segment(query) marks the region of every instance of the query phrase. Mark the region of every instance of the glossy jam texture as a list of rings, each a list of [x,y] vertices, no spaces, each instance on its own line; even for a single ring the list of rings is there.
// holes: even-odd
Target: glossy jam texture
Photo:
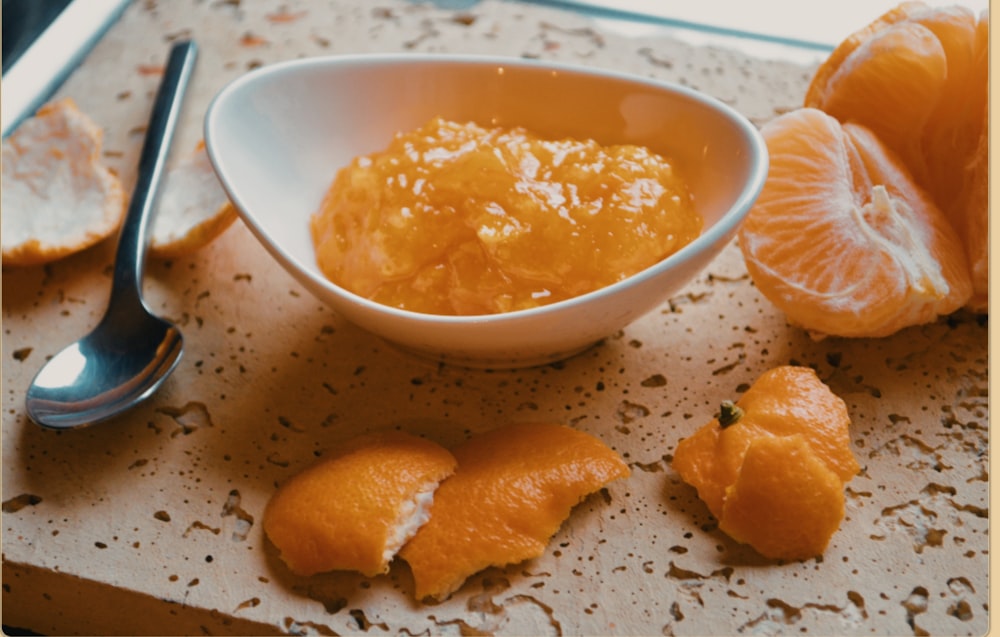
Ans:
[[[329,279],[341,286],[380,303],[417,312],[451,315],[482,315],[530,308],[581,295],[621,280],[665,258],[697,237],[703,227],[685,183],[667,160],[640,146],[623,145],[603,147],[591,140],[543,140],[522,129],[488,128],[436,118],[417,130],[397,135],[386,150],[358,158],[339,172],[310,225],[320,268]]]

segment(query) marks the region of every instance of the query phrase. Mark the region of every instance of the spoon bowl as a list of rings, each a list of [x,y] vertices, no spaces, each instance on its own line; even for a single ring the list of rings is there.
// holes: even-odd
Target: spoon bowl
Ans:
[[[119,236],[111,294],[107,311],[98,325],[90,334],[64,348],[43,366],[28,388],[25,404],[28,417],[41,426],[57,429],[66,429],[92,424],[116,416],[152,395],[178,364],[183,350],[183,337],[174,325],[152,314],[142,300],[141,283],[151,218],[183,97],[192,71],[197,50],[193,42],[183,40],[172,47],[163,80],[156,96],[139,162],[136,186]]]
[[[31,420],[52,428],[72,428],[108,419],[150,396],[180,361],[183,348],[182,335],[174,325],[146,312],[134,312],[130,335],[123,334],[118,323],[106,319],[90,334],[60,351],[37,374],[28,393],[27,407]]]

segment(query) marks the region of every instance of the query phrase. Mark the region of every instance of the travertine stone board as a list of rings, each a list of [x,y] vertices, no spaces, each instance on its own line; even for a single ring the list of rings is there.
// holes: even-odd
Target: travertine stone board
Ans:
[[[129,415],[95,428],[55,434],[28,423],[23,410],[24,388],[46,358],[97,323],[107,299],[113,246],[108,243],[50,266],[3,271],[3,621],[49,634],[177,633],[633,635],[675,634],[980,635],[988,629],[988,359],[986,320],[964,313],[884,339],[813,341],[786,321],[755,289],[733,244],[692,285],[647,316],[587,352],[560,364],[519,371],[473,371],[415,360],[341,320],[291,280],[238,222],[209,247],[188,258],[150,263],[146,288],[151,307],[183,327],[186,356],[160,393]],[[489,0],[456,10],[395,0],[300,2],[292,0],[137,0],[61,90],[106,129],[106,158],[130,188],[148,109],[170,41],[191,35],[202,46],[176,149],[194,147],[208,101],[226,82],[259,65],[297,57],[376,51],[503,54],[564,61],[679,82],[720,98],[760,124],[799,103],[812,68],[751,58],[729,49],[692,47],[662,35],[628,39],[579,16],[549,8]],[[465,436],[513,421],[557,421],[594,434],[625,456],[634,474],[580,503],[541,558],[477,575],[447,601],[429,606],[414,602],[408,567],[397,562],[387,576],[369,578],[344,573],[301,578],[290,575],[261,531],[262,511],[275,486],[353,434],[399,427],[451,445]],[[850,407],[852,443],[863,470],[847,487],[847,516],[823,558],[786,564],[765,560],[724,536],[705,507],[668,466],[677,441],[712,417],[721,399],[737,397],[764,370],[788,362],[811,366]]]

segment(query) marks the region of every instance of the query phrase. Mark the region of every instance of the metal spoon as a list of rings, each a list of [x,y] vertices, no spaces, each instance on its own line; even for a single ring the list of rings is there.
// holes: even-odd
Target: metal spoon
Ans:
[[[176,366],[182,354],[183,338],[174,325],[151,314],[142,298],[141,284],[151,219],[183,98],[197,55],[197,47],[192,41],[181,41],[172,47],[164,75],[155,99],[139,161],[136,185],[119,236],[109,305],[103,318],[90,334],[63,349],[45,364],[32,381],[26,396],[27,415],[37,424],[54,429],[67,429],[95,423],[113,417],[151,396]]]

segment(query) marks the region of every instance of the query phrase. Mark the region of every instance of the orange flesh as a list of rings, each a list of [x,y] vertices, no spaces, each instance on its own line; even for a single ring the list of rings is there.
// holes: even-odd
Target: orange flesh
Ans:
[[[435,118],[419,130],[397,135],[385,151],[358,158],[339,173],[310,224],[319,267],[330,280],[358,294],[387,305],[418,312],[451,315],[491,314],[535,307],[584,294],[616,282],[664,259],[700,235],[702,224],[684,182],[665,159],[642,147],[627,145],[603,147],[591,140],[542,140],[522,129],[485,128]]]
[[[938,207],[903,168],[898,159],[871,131],[855,124],[843,124],[818,109],[802,108],[778,117],[761,128],[771,156],[768,180],[739,232],[740,247],[755,285],[794,323],[819,334],[853,337],[878,337],[949,314],[965,304],[973,292],[961,240]]]
[[[890,150],[897,155],[914,180],[929,195],[959,233],[965,249],[972,275],[973,293],[966,306],[980,313],[988,310],[988,200],[986,190],[988,166],[988,90],[989,10],[977,14],[963,5],[929,6],[922,2],[904,2],[843,41],[816,72],[806,94],[803,106],[821,109],[844,124],[853,123],[869,129]]]

